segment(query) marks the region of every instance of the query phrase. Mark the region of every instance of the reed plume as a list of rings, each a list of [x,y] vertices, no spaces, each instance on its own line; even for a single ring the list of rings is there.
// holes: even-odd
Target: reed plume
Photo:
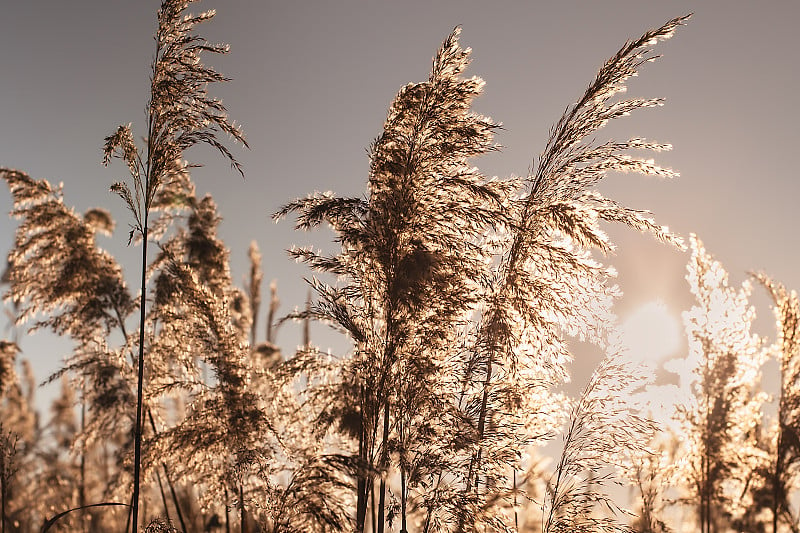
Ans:
[[[161,188],[175,175],[187,170],[182,160],[184,151],[197,144],[207,144],[218,150],[238,172],[242,172],[240,165],[227,147],[217,139],[221,132],[228,135],[235,141],[247,146],[240,128],[228,119],[226,109],[220,101],[207,95],[207,85],[229,80],[201,62],[201,53],[223,54],[228,52],[227,45],[211,44],[193,33],[197,25],[211,19],[216,14],[213,10],[194,15],[183,15],[193,0],[164,0],[158,12],[158,25],[155,54],[151,69],[151,93],[147,108],[147,125],[146,146],[141,150],[135,145],[130,125],[119,127],[115,133],[106,138],[104,162],[108,163],[112,155],[121,158],[127,165],[132,185],[125,182],[115,183],[111,189],[123,199],[134,219],[128,242],[136,236],[141,238],[142,246],[140,318],[138,349],[137,404],[135,422],[133,509],[133,532],[137,531],[143,418],[143,387],[144,383],[147,271],[147,252],[150,212]]]
[[[691,396],[689,401],[677,407],[684,433],[687,459],[682,475],[688,482],[689,499],[697,506],[697,522],[703,533],[721,530],[726,522],[739,520],[748,508],[753,493],[748,489],[752,475],[761,468],[764,457],[758,444],[758,429],[761,423],[761,407],[767,396],[757,389],[765,356],[761,339],[750,330],[756,314],[748,300],[752,288],[746,281],[739,290],[728,285],[728,273],[706,250],[701,241],[694,234],[691,239],[692,257],[688,265],[687,279],[697,304],[683,315],[689,346],[689,355],[683,364],[693,372],[689,385]]]
[[[775,317],[777,338],[771,349],[780,366],[780,391],[778,397],[777,423],[769,446],[770,464],[765,471],[765,494],[772,516],[772,532],[777,533],[779,522],[783,522],[794,531],[800,531],[796,512],[791,506],[790,495],[798,486],[798,479],[800,475],[800,376],[800,305],[796,292],[775,281],[764,273],[758,273],[753,275],[768,292],[773,301],[773,312]]]

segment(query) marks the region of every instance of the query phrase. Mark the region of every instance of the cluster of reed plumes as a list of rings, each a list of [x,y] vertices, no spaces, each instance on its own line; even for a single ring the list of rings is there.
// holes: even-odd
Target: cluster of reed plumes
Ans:
[[[214,14],[184,15],[191,0],[163,0],[159,14],[144,146],[137,146],[131,125],[121,126],[105,140],[105,164],[120,158],[129,172],[128,180],[112,185],[133,217],[128,242],[142,245],[141,292],[132,293],[115,258],[98,247],[95,237],[115,229],[111,213],[97,208],[80,215],[64,204],[60,190],[17,170],[0,169],[14,199],[13,216],[20,220],[4,279],[17,321],[70,338],[75,347],[53,379],[63,382],[51,421],[43,427],[33,407],[34,378],[16,374],[17,343],[0,342],[2,531],[224,531],[315,532],[666,531],[667,485],[684,478],[681,505],[694,504],[703,532],[768,523],[797,525],[790,503],[800,453],[797,444],[797,296],[760,274],[776,303],[783,376],[778,428],[770,433],[756,420],[763,397],[754,389],[766,351],[750,332],[746,293],[729,290],[722,270],[695,240],[689,279],[699,303],[686,318],[694,367],[693,398],[679,412],[689,456],[662,479],[657,424],[628,399],[645,389],[649,378],[612,342],[615,273],[600,260],[615,248],[600,224],[619,222],[682,249],[683,241],[644,212],[626,207],[593,189],[610,172],[635,172],[668,178],[676,174],[639,155],[671,148],[642,138],[601,143],[593,137],[609,121],[661,103],[659,99],[619,99],[626,83],[688,17],[677,18],[621,47],[556,124],[531,173],[523,178],[486,178],[470,160],[498,148],[492,139],[500,124],[470,110],[484,83],[479,77],[464,78],[470,55],[452,31],[436,54],[428,81],[403,86],[390,107],[384,129],[371,146],[368,188],[363,198],[318,194],[286,204],[274,217],[295,216],[299,230],[329,224],[341,249],[331,254],[296,247],[290,255],[324,275],[309,281],[316,297],[285,319],[324,321],[345,333],[353,349],[335,357],[319,351],[307,334],[298,352],[283,355],[274,342],[277,296],[272,286],[265,339],[257,339],[263,275],[260,250],[252,244],[250,278],[242,290],[231,282],[228,250],[215,232],[221,219],[211,196],[198,197],[183,152],[195,144],[209,144],[242,171],[219,134],[246,145],[243,134],[207,89],[227,79],[201,62],[202,53],[226,53],[226,46],[208,44],[193,31]],[[561,393],[571,359],[569,338],[585,339],[608,353],[578,399]],[[607,488],[631,482],[640,488],[640,505],[628,512]],[[551,470],[543,467],[536,450],[561,433],[564,448]],[[721,301],[739,319],[714,326],[707,318]],[[148,244],[159,249],[149,262]]]

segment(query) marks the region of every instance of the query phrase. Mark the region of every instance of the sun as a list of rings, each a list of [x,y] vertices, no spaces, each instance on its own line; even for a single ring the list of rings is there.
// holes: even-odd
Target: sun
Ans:
[[[650,361],[662,360],[677,351],[681,344],[681,331],[677,320],[668,310],[665,304],[660,301],[653,301],[643,305],[628,316],[619,327],[619,337],[623,345],[627,348],[632,359]]]

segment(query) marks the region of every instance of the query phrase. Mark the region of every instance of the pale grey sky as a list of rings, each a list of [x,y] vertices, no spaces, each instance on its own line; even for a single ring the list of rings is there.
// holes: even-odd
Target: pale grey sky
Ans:
[[[674,144],[674,149],[657,160],[680,171],[682,177],[668,184],[631,175],[612,176],[601,190],[636,207],[654,210],[658,220],[685,235],[694,231],[739,282],[749,269],[764,269],[789,287],[800,288],[799,204],[800,178],[794,166],[799,142],[797,93],[800,82],[796,22],[800,17],[800,2],[789,0],[760,2],[721,0],[605,1],[321,1],[203,0],[194,10],[217,8],[217,18],[199,29],[209,40],[230,42],[232,53],[212,63],[235,80],[211,90],[228,104],[231,117],[242,123],[252,150],[233,150],[246,169],[244,181],[209,149],[193,150],[187,159],[208,165],[194,174],[199,193],[212,193],[224,218],[220,234],[231,250],[235,280],[244,278],[248,243],[256,238],[264,255],[265,279],[277,279],[284,312],[303,302],[306,290],[301,278],[310,272],[290,261],[282,251],[293,244],[330,243],[330,233],[302,234],[293,231],[291,221],[273,225],[269,216],[288,200],[319,190],[354,196],[365,191],[368,165],[365,149],[381,129],[388,105],[402,84],[426,79],[434,51],[455,25],[463,25],[461,43],[474,49],[470,73],[483,77],[488,84],[475,109],[505,124],[497,139],[504,152],[474,161],[487,175],[525,174],[563,108],[578,98],[601,64],[627,40],[678,15],[696,12],[691,22],[657,49],[665,56],[630,83],[629,95],[667,98],[665,107],[643,111],[597,136],[642,136]],[[94,206],[111,208],[120,228],[112,239],[101,238],[100,244],[122,260],[135,287],[137,249],[125,247],[127,216],[119,200],[108,192],[109,184],[124,177],[123,168],[100,166],[102,140],[120,123],[130,123],[141,137],[158,1],[86,0],[4,0],[0,22],[0,163],[57,183],[63,181],[66,202],[81,211]],[[627,230],[611,230],[621,249],[614,259],[625,295],[618,308],[621,314],[660,297],[675,314],[691,305],[683,268],[689,257]],[[21,341],[41,378],[57,368],[65,350],[44,337]],[[0,224],[0,253],[9,249],[15,223],[7,218]],[[278,339],[284,350],[292,351],[299,335],[288,326]],[[6,188],[0,189],[0,213],[11,210]],[[769,318],[765,299],[757,299],[760,315]],[[325,345],[321,327],[314,337]]]

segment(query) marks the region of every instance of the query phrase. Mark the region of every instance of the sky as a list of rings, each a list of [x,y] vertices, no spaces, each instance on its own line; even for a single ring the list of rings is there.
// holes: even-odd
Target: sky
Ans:
[[[227,104],[231,117],[243,125],[251,150],[233,148],[245,171],[244,180],[209,148],[192,149],[185,158],[207,166],[193,173],[199,194],[212,194],[224,219],[219,234],[230,249],[234,280],[244,280],[249,242],[257,240],[264,256],[265,280],[276,279],[284,313],[303,303],[307,290],[302,278],[311,273],[284,254],[294,244],[330,245],[332,235],[324,229],[311,234],[295,232],[291,220],[275,224],[270,216],[286,202],[319,190],[346,196],[365,193],[368,169],[367,146],[381,131],[387,108],[402,85],[426,79],[435,49],[457,24],[462,26],[461,43],[474,49],[469,74],[481,76],[488,84],[474,108],[505,125],[497,137],[503,151],[474,161],[487,176],[525,175],[545,144],[550,126],[581,94],[603,62],[627,40],[674,17],[695,12],[689,23],[656,49],[664,56],[629,83],[628,96],[666,98],[665,107],[641,111],[598,133],[598,140],[642,136],[675,146],[672,152],[657,155],[657,162],[680,172],[680,177],[668,183],[635,175],[611,175],[600,191],[633,207],[648,209],[680,235],[696,233],[739,284],[750,270],[763,270],[791,288],[800,288],[800,247],[798,243],[800,180],[795,165],[799,137],[796,99],[800,81],[796,32],[800,3],[795,0],[748,1],[706,0],[502,1],[441,0],[392,2],[357,0],[321,1],[203,0],[192,10],[217,9],[216,18],[198,29],[207,39],[231,44],[231,54],[208,61],[234,81],[210,89]],[[99,206],[111,210],[119,225],[115,235],[98,241],[121,261],[131,286],[137,286],[137,248],[126,246],[129,217],[108,186],[126,176],[122,165],[101,166],[103,137],[131,121],[136,137],[142,137],[158,1],[86,0],[4,1],[0,27],[0,164],[64,185],[65,202],[80,211]],[[619,249],[608,261],[616,267],[624,295],[616,307],[621,318],[657,300],[676,318],[692,304],[684,274],[689,256],[625,228],[608,228]],[[19,342],[41,380],[57,369],[69,348],[40,333]],[[311,331],[317,343],[341,352],[346,344],[317,325]],[[289,325],[279,333],[278,344],[288,353],[299,343],[299,328]],[[0,217],[0,254],[10,249],[16,222]],[[766,325],[771,320],[766,297],[757,293],[753,300]],[[11,211],[10,195],[0,189],[0,213]],[[0,319],[0,336],[10,335]]]

